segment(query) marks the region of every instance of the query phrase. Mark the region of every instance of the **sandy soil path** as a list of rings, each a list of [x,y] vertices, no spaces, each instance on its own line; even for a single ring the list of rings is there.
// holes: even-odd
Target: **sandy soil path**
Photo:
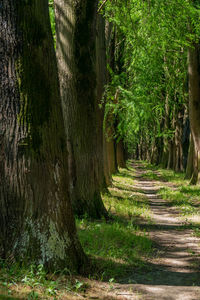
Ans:
[[[136,169],[136,177],[135,186],[141,189],[148,198],[152,214],[152,224],[143,223],[139,224],[149,232],[151,238],[156,244],[160,252],[157,258],[152,260],[152,270],[143,275],[135,274],[129,279],[129,283],[133,280],[133,283],[124,286],[124,290],[130,290],[130,288],[138,294],[138,298],[133,295],[126,295],[123,299],[141,299],[148,300],[152,299],[167,300],[200,300],[200,240],[193,235],[192,229],[188,225],[184,224],[175,208],[169,206],[167,202],[159,197],[157,194],[158,189],[160,188],[158,181],[146,180],[141,176],[145,171],[142,171],[139,164],[134,166]]]

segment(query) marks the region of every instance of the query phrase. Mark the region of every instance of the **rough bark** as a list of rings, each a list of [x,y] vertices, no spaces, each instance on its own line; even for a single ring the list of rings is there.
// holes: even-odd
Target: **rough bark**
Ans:
[[[59,89],[55,56],[48,12],[48,1],[35,0],[30,2],[5,0],[1,3],[0,12],[0,104],[0,142],[1,146],[0,157],[0,252],[1,257],[43,264],[50,269],[55,269],[67,267],[78,270],[86,260],[77,236],[74,219],[68,193],[67,171],[67,155]]]
[[[102,137],[98,136],[99,133],[97,127],[98,120],[97,111],[97,97],[96,90],[97,86],[96,61],[96,32],[97,0],[55,0],[56,32],[57,30],[57,55],[60,83],[63,111],[65,127],[68,140],[69,163],[70,175],[71,179],[70,186],[70,193],[74,212],[78,215],[82,215],[86,214],[92,217],[100,217],[106,214],[106,211],[102,201],[100,193],[99,170],[99,150],[97,140]]]
[[[194,43],[191,47],[188,52],[188,63],[189,85],[189,115],[191,131],[193,137],[194,143],[195,154],[194,169],[192,179],[190,183],[195,184],[199,183],[200,179],[200,117],[199,119],[200,113],[200,49],[199,45]]]

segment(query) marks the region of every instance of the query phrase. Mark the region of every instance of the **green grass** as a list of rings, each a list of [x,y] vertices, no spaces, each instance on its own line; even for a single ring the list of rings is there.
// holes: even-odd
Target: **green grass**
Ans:
[[[146,232],[139,229],[137,225],[136,225],[138,218],[146,219],[150,221],[150,212],[146,196],[133,187],[134,181],[134,170],[129,167],[129,169],[121,169],[120,173],[113,175],[113,186],[109,190],[109,194],[103,195],[104,203],[112,219],[108,223],[106,220],[94,221],[86,220],[88,219],[77,220],[78,233],[85,252],[98,263],[99,260],[101,266],[100,271],[100,276],[102,279],[117,278],[123,277],[131,269],[133,273],[133,268],[145,268],[145,258],[149,256],[153,252],[152,243]]]
[[[162,168],[158,166],[154,166],[150,164],[147,164],[147,170],[146,174],[143,175],[144,178],[148,178],[152,180],[154,180],[166,182],[170,182],[176,184],[181,184],[183,183],[185,174],[180,172],[174,172],[176,171],[163,169]]]
[[[183,191],[184,187],[178,187],[177,190],[174,190],[168,187],[164,188],[162,188],[159,193],[162,197],[164,199],[169,201],[171,205],[176,207],[180,209],[182,215],[184,216],[188,216],[200,214],[200,209],[195,203],[198,199],[197,200],[197,196],[193,196],[193,193],[186,193]]]
[[[140,230],[137,224],[139,218],[150,221],[150,214],[146,196],[137,189],[133,188],[134,180],[134,170],[129,167],[129,169],[121,169],[119,173],[113,176],[113,186],[109,188],[109,194],[103,195],[103,199],[110,216],[109,221],[104,219],[93,221],[86,218],[80,220],[76,219],[79,237],[85,252],[90,257],[93,264],[91,271],[90,278],[101,280],[105,280],[111,285],[117,280],[135,271],[148,268],[147,258],[154,253],[151,240],[145,230]],[[63,294],[66,299],[71,299],[69,292],[80,292],[87,287],[84,282],[75,276],[70,274],[68,270],[60,270],[55,274],[48,274],[42,265],[36,266],[25,266],[14,263],[10,264],[4,261],[0,261],[0,299],[63,299]]]
[[[63,299],[63,294],[67,300],[71,298],[69,293],[81,291],[87,288],[87,284],[75,278],[75,276],[71,275],[68,270],[63,269],[53,274],[47,273],[42,265],[34,266],[36,265],[25,266],[20,264],[14,263],[9,263],[4,261],[0,261],[0,299],[24,299],[28,300],[45,299]]]

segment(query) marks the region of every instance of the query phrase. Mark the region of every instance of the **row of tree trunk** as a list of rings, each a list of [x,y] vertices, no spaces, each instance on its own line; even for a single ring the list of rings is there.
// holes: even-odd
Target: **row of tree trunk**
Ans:
[[[105,27],[103,18],[97,15],[97,0],[55,0],[55,7],[57,42],[57,62],[53,43],[48,10],[48,0],[17,1],[9,0],[4,0],[0,6],[0,140],[1,147],[0,154],[0,257],[5,259],[18,260],[43,264],[49,269],[57,269],[67,267],[71,269],[80,270],[88,261],[79,242],[74,221],[74,213],[78,215],[87,215],[94,218],[108,215],[101,198],[101,190],[111,183],[111,174],[116,172],[118,166],[124,166],[124,153],[122,140],[117,143],[112,136],[108,141],[103,133],[103,110],[99,107],[104,89],[106,78]]]
[[[183,104],[178,103],[175,94],[174,101],[174,106],[170,105],[168,99],[168,95],[166,92],[165,105],[165,114],[163,123],[161,125],[161,131],[164,132],[170,131],[174,133],[156,138],[150,143],[143,133],[135,153],[136,158],[150,161],[151,163],[160,164],[165,168],[181,172],[186,170],[186,179],[189,179],[191,184],[198,184],[200,181],[200,105],[200,73],[199,69],[200,63],[200,50],[198,44],[194,43],[188,50],[188,95],[189,93],[188,102],[189,103]],[[151,155],[149,155],[149,148],[150,150]]]

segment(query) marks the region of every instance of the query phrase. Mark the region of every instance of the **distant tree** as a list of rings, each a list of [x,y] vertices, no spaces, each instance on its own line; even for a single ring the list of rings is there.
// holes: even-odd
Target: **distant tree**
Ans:
[[[50,269],[57,269],[67,267],[78,270],[85,263],[86,259],[78,239],[68,191],[67,156],[66,143],[59,91],[56,63],[48,11],[48,0],[17,1],[9,0],[3,0],[0,5],[0,132],[0,183],[0,258],[21,260],[31,263],[42,263]]]

